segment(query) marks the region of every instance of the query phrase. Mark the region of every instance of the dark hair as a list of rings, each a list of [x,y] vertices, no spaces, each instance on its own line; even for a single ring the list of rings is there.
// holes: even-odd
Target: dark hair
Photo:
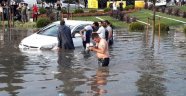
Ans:
[[[63,18],[60,22],[60,25],[65,25],[65,22]]]
[[[102,24],[105,22],[103,21],[98,21]]]
[[[103,21],[105,22],[109,25],[110,25],[111,28],[115,28],[114,27],[108,20]]]
[[[93,24],[98,27],[99,27],[99,23],[98,22],[94,22]]]
[[[97,38],[99,37],[98,33],[92,33],[92,39]]]
[[[104,21],[108,24],[109,24],[111,23],[107,20]]]

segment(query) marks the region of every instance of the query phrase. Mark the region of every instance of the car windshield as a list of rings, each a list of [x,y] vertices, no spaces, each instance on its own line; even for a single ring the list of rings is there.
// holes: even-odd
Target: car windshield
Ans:
[[[58,25],[56,24],[53,24],[49,25],[40,30],[37,34],[49,36],[52,36],[57,37],[58,32],[57,34],[59,25],[58,23]],[[74,27],[75,26],[68,25],[66,26],[70,27],[71,31]]]

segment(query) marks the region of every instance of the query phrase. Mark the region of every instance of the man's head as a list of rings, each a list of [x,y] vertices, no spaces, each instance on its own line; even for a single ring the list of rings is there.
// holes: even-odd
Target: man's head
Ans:
[[[65,25],[65,22],[63,18],[60,22],[60,25]]]
[[[92,40],[97,43],[99,43],[99,42],[101,38],[99,37],[98,33],[92,33]]]
[[[106,23],[103,21],[99,21],[99,25],[105,27],[106,27]]]
[[[105,25],[110,25],[110,22],[107,20],[103,21],[107,24]]]
[[[93,25],[93,26],[98,27],[99,27],[99,23],[98,22],[94,22]]]

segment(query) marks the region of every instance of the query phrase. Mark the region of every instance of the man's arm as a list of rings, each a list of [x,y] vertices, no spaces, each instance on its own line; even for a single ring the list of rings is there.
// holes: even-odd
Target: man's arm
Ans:
[[[101,28],[100,28],[96,31],[98,32],[94,32],[100,34],[101,32]]]
[[[111,38],[113,34],[112,33],[112,28],[109,28],[107,29],[109,34],[108,37]]]
[[[85,30],[86,32],[86,29],[82,29],[80,32],[81,37],[84,38],[83,33]]]
[[[90,47],[89,49],[98,53],[104,54],[106,50],[106,42],[100,42],[101,44],[100,49],[99,47],[95,48],[97,47]]]
[[[105,48],[98,48],[92,47],[89,49],[98,53],[104,54],[105,52]]]

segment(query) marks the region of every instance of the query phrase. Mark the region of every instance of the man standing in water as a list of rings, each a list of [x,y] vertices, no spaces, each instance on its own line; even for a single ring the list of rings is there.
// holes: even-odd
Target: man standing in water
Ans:
[[[105,67],[109,65],[109,53],[108,44],[106,40],[102,38],[99,37],[98,33],[92,33],[92,39],[95,43],[96,41],[97,47],[89,47],[89,50],[94,51],[95,51],[98,58],[98,61],[100,65],[101,63],[102,67]]]
[[[110,22],[107,20],[103,21],[106,23],[106,29],[108,32],[108,38],[107,36],[108,40],[107,39],[109,46],[113,44],[113,28],[111,26]]]
[[[60,25],[58,29],[58,38],[57,36],[58,40],[58,49],[75,49],[74,46],[74,44],[71,36],[71,32],[70,28],[65,25],[65,21],[63,19],[60,21]]]
[[[88,25],[83,28],[85,29],[83,29],[79,32],[82,38],[83,44],[84,49],[86,49],[86,44],[90,44],[91,36],[92,32],[97,31],[98,28],[96,27],[100,27],[99,26],[98,22],[94,22],[92,25]]]

